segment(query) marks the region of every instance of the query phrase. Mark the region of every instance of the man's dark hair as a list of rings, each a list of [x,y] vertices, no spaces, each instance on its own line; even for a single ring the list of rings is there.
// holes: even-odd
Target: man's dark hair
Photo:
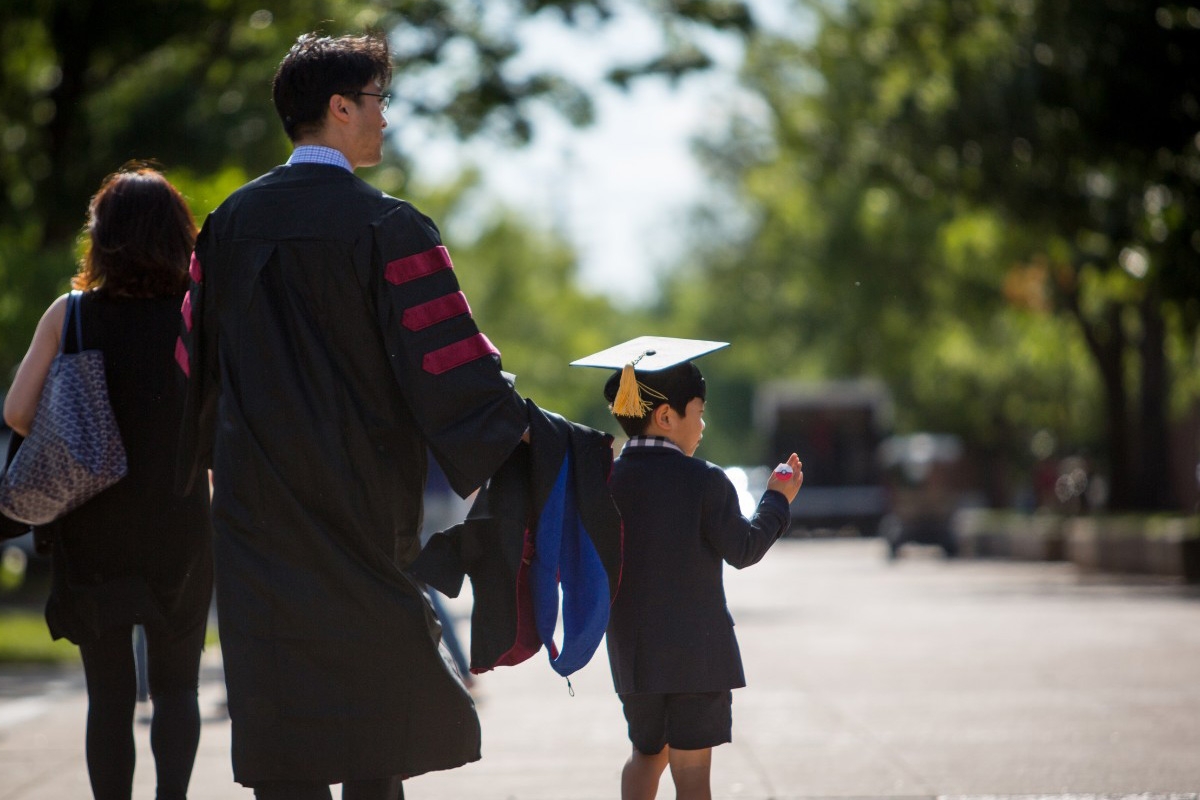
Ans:
[[[373,79],[385,88],[391,81],[392,69],[386,38],[375,33],[358,36],[330,37],[307,33],[300,36],[281,62],[273,79],[273,101],[286,133],[292,141],[318,132],[323,125],[329,98],[335,94],[353,96]]]

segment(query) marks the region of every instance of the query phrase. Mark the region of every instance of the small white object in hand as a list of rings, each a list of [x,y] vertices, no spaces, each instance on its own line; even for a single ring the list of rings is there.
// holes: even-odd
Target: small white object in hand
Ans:
[[[787,463],[781,463],[774,469],[774,475],[783,480],[787,480],[792,476],[793,472],[792,468]]]

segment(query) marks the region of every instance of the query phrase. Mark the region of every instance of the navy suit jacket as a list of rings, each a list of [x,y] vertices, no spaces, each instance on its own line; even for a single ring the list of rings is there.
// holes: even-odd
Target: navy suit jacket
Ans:
[[[766,491],[752,519],[742,517],[735,488],[720,467],[667,447],[627,447],[614,465],[610,486],[624,525],[624,557],[620,587],[610,615],[607,643],[615,689],[620,694],[724,691],[746,685],[731,615],[727,609],[722,576],[722,561],[739,569],[759,561],[790,524],[789,504],[781,492]]]

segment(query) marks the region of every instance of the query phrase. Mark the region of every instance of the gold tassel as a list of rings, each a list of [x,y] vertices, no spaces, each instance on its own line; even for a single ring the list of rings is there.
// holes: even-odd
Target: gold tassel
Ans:
[[[612,405],[612,413],[617,416],[637,418],[643,417],[646,411],[645,404],[640,396],[639,385],[636,377],[633,363],[628,363],[623,367],[618,390]]]

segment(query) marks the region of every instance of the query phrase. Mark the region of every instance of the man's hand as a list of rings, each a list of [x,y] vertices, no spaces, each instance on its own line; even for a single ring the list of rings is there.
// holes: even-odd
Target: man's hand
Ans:
[[[785,465],[780,465],[767,481],[767,489],[777,491],[783,494],[790,504],[795,498],[803,482],[802,464],[796,453],[792,453],[785,464],[791,471],[790,475],[786,474],[786,470],[780,469]]]

